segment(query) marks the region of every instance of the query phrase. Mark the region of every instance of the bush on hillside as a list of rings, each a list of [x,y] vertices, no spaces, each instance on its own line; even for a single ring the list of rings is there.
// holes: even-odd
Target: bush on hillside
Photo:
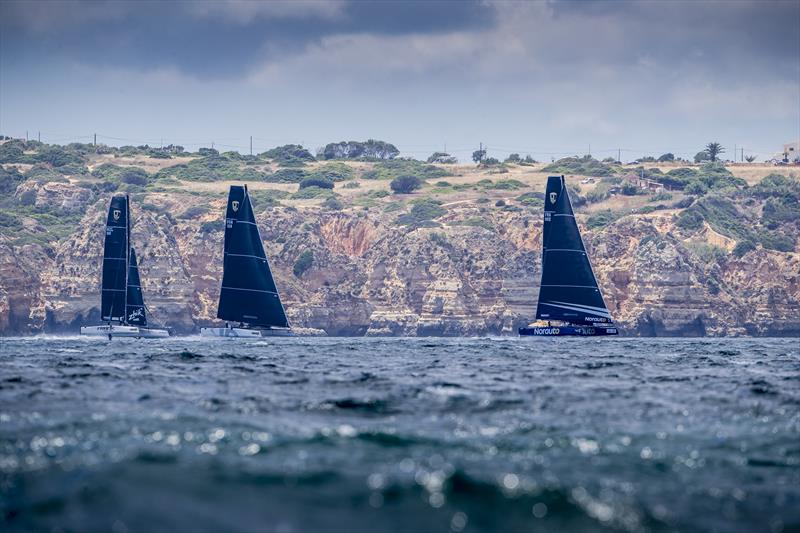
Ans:
[[[293,266],[293,273],[296,277],[300,277],[312,267],[314,262],[314,255],[313,251],[309,250],[304,250],[297,258]]]
[[[299,185],[299,189],[303,189],[309,187],[315,186],[324,189],[334,189],[334,182],[326,178],[318,178],[310,177],[302,180]]]
[[[342,210],[344,206],[340,200],[333,196],[330,196],[323,201],[322,206],[327,209],[332,210]]]
[[[436,179],[453,175],[446,169],[442,168],[415,160],[407,159],[395,159],[387,161],[377,162],[371,170],[364,172],[361,178],[368,179],[391,180],[403,175],[413,175],[423,180],[432,179]]]
[[[259,157],[265,157],[271,159],[282,166],[303,166],[306,162],[315,161],[316,159],[310,152],[300,145],[293,144],[289,144],[270,149],[260,154]]]
[[[589,229],[598,229],[613,223],[621,217],[623,214],[609,209],[592,213],[588,218],[586,224]]]
[[[344,163],[336,161],[324,164],[313,170],[307,172],[308,177],[313,178],[324,178],[336,182],[349,180],[354,178],[354,172],[352,168]]]
[[[409,194],[422,187],[423,183],[420,179],[415,176],[405,175],[404,176],[400,176],[391,181],[390,187],[395,193],[402,194]]]
[[[397,223],[403,225],[419,227],[429,226],[431,221],[444,215],[448,212],[442,207],[440,202],[426,198],[413,202],[411,210],[409,212],[398,217]]]
[[[571,157],[560,159],[542,169],[543,172],[563,174],[574,174],[597,177],[611,176],[614,170],[609,164],[601,162],[587,155],[583,157]]]
[[[671,162],[675,160],[675,158],[674,154],[670,153],[665,153],[659,157],[657,161],[660,162]]]
[[[201,181],[205,182],[216,181],[237,181],[242,182],[267,181],[268,175],[243,165],[239,158],[229,153],[220,155],[216,150],[208,149],[200,149],[204,156],[184,163],[162,169],[155,175],[155,179],[172,178],[187,181]]]
[[[0,166],[0,194],[5,195],[9,195],[14,193],[18,185],[24,181],[25,177],[20,173],[16,167],[11,167],[7,169]]]

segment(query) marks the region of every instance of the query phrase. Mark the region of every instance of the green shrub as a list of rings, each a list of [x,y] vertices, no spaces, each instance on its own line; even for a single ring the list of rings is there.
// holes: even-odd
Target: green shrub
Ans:
[[[439,167],[414,160],[406,159],[393,159],[395,160],[381,161],[375,164],[372,170],[363,173],[362,178],[367,179],[391,180],[403,175],[410,175],[415,176],[423,180],[436,179],[452,175],[448,170]]]
[[[629,181],[625,181],[622,185],[620,189],[621,194],[629,196],[634,196],[640,194],[641,190],[637,185]]]
[[[543,172],[562,174],[573,174],[600,177],[613,175],[613,168],[608,164],[597,160],[588,155],[583,157],[571,157],[560,159],[542,169]]]
[[[314,255],[313,251],[309,250],[305,250],[298,256],[293,266],[293,273],[296,277],[300,277],[312,267],[314,262]]]
[[[395,193],[402,194],[409,194],[422,187],[423,184],[421,180],[415,176],[407,175],[400,176],[391,181],[390,187]]]
[[[291,199],[305,199],[326,198],[335,194],[332,190],[326,188],[322,188],[318,186],[313,185],[298,190],[298,191],[291,195]]]
[[[458,225],[462,226],[479,227],[491,231],[495,231],[494,225],[489,221],[483,218],[479,217],[472,217],[465,220],[455,223]]]
[[[700,181],[693,181],[686,186],[684,190],[687,194],[697,196],[701,196],[705,195],[708,191],[708,187]]]
[[[220,155],[216,150],[206,149],[201,149],[202,157],[183,163],[162,169],[155,175],[155,179],[172,178],[185,181],[238,181],[242,182],[263,181],[270,181],[267,174],[242,165],[241,156],[228,153]]]
[[[254,209],[264,209],[280,205],[279,199],[281,199],[289,197],[289,193],[281,190],[268,189],[264,190],[249,190],[248,193],[251,199]]]
[[[669,192],[663,191],[654,194],[649,197],[649,202],[667,201],[672,199],[674,197]]]
[[[37,195],[35,190],[31,189],[25,191],[20,195],[19,199],[19,203],[24,206],[31,206],[35,204],[36,199]]]
[[[428,239],[432,242],[440,246],[445,247],[449,245],[449,242],[446,235],[443,233],[437,232],[433,232],[429,234]]]
[[[11,167],[7,170],[0,165],[0,194],[5,195],[12,195],[16,190],[17,186],[25,180],[25,176],[20,173],[16,167]]]
[[[790,252],[794,250],[795,242],[793,238],[788,235],[771,232],[762,232],[759,239],[763,247],[767,249],[783,252]]]
[[[271,149],[259,155],[259,157],[265,157],[271,159],[282,166],[303,166],[306,162],[315,161],[314,156],[307,150],[300,145],[290,144]]]
[[[543,205],[544,201],[543,194],[536,192],[528,192],[516,197],[516,201],[528,206],[538,206]]]
[[[301,169],[289,168],[282,168],[271,174],[265,176],[264,181],[272,183],[300,183],[308,176],[307,172]]]
[[[222,222],[218,221],[205,221],[200,226],[200,233],[207,234],[223,230],[224,226]]]
[[[477,183],[482,184],[486,189],[501,190],[514,190],[526,187],[525,184],[515,179],[501,179],[494,183],[490,180],[482,180]]]
[[[334,188],[334,184],[332,180],[325,178],[320,178],[310,177],[302,180],[299,185],[299,189],[304,189],[310,187],[319,187],[319,188],[332,190]]]
[[[586,226],[591,229],[598,229],[606,226],[621,218],[622,214],[618,212],[607,209],[608,210],[599,211],[591,214],[587,219]]]
[[[341,201],[339,201],[336,197],[330,196],[323,201],[322,206],[327,209],[332,210],[342,210],[344,206]]]
[[[0,211],[0,228],[7,230],[17,230],[20,224],[20,220],[12,213],[5,211]]]
[[[346,189],[351,189],[360,188],[360,183],[356,181],[352,181],[345,183],[342,187]]]
[[[182,219],[194,219],[199,217],[209,212],[210,208],[206,205],[194,205],[196,206],[191,206],[182,212],[177,218]]]
[[[795,223],[800,222],[800,203],[797,199],[787,195],[782,197],[774,198],[768,198],[764,204],[762,215],[762,223],[768,227],[775,228],[784,223]]]
[[[693,253],[696,256],[703,262],[707,264],[723,262],[727,254],[723,248],[711,244],[703,243],[689,243],[687,246]]]
[[[755,250],[756,247],[753,241],[749,240],[744,240],[737,243],[732,252],[735,256],[740,258],[750,251]]]
[[[311,171],[308,171],[308,177],[313,178],[327,179],[335,182],[353,179],[355,175],[353,169],[345,163],[334,161],[325,164]]]
[[[447,210],[441,206],[440,202],[431,199],[425,198],[412,203],[412,207],[409,213],[400,216],[397,220],[398,224],[410,226],[423,226],[426,222],[431,221],[446,214]]]
[[[506,202],[502,199],[500,199],[495,202],[495,206],[498,207],[502,207],[506,206]]]
[[[699,211],[687,209],[679,214],[677,218],[676,224],[678,227],[688,231],[693,231],[702,227],[704,220],[702,215]]]

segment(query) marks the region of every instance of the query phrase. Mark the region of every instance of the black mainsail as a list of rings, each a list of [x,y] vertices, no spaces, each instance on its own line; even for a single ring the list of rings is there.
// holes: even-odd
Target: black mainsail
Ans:
[[[543,236],[542,276],[536,316],[538,320],[563,321],[578,325],[611,323],[612,319],[599,288],[578,229],[565,181],[563,176],[552,176],[548,178],[545,197]]]
[[[115,321],[124,322],[126,313],[127,277],[129,254],[129,201],[127,195],[116,195],[112,198],[109,208],[107,219],[102,272],[101,319],[108,322]]]
[[[139,272],[135,251],[132,247],[130,250],[130,257],[127,284],[126,323],[132,325],[146,327],[147,323]]]
[[[225,221],[223,277],[217,317],[227,321],[244,323],[252,326],[288,328],[289,323],[280,299],[263,246],[250,199],[246,186],[230,186]]]

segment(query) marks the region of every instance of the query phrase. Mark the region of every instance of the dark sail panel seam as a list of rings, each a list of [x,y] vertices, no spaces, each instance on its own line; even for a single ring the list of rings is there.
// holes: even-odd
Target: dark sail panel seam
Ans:
[[[278,295],[278,293],[276,292],[263,290],[242,288],[228,287],[223,286],[222,289],[233,290],[246,291],[264,293]]]

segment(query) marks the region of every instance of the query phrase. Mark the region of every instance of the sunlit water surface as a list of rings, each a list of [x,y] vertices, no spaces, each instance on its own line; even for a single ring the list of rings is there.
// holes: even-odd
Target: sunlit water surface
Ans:
[[[0,529],[7,531],[279,531],[598,531],[787,531],[800,529],[800,357],[797,339],[406,339],[304,338],[251,341],[186,338],[150,341],[42,338],[0,339]]]

